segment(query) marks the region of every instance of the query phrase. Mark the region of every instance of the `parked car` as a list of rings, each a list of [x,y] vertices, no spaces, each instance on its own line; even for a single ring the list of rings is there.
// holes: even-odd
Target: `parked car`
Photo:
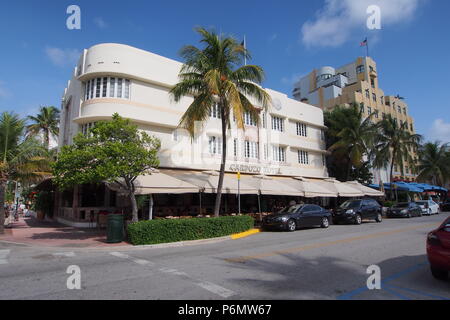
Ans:
[[[262,225],[263,229],[280,229],[292,232],[299,228],[319,226],[323,228],[328,228],[332,217],[329,211],[319,206],[310,204],[300,204],[287,207],[276,213],[263,218]]]
[[[387,217],[392,218],[402,218],[421,217],[422,215],[422,210],[420,206],[414,202],[405,202],[403,203],[399,203],[391,208],[388,209],[387,213]]]
[[[425,215],[439,214],[440,208],[440,207],[437,203],[432,200],[422,200],[420,201],[416,201],[416,205],[417,203],[420,207],[422,211],[422,214]]]
[[[431,269],[431,273],[435,278],[444,280],[448,278],[448,275],[450,271],[450,216],[443,223],[440,227],[433,231],[428,234],[427,241],[427,254]]]
[[[450,201],[445,201],[447,202],[442,203],[440,207],[440,210],[446,212],[450,212]]]
[[[359,200],[349,200],[343,203],[339,208],[335,210],[333,217],[333,223],[338,224],[343,222],[346,223],[353,223],[359,225],[361,224],[363,219],[371,219],[377,222],[382,222],[382,208],[380,204],[376,201],[372,199],[361,199]]]

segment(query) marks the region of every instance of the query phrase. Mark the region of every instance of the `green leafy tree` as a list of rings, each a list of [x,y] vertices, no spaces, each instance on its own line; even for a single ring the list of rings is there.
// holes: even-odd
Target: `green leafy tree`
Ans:
[[[193,138],[195,134],[195,123],[205,123],[209,118],[211,109],[217,104],[220,113],[222,134],[222,157],[214,213],[217,217],[220,213],[221,198],[227,153],[227,130],[230,126],[230,117],[234,116],[238,128],[244,129],[244,114],[248,113],[258,125],[260,109],[252,104],[250,97],[265,110],[270,104],[271,99],[267,92],[258,85],[263,81],[264,73],[261,67],[254,65],[243,65],[244,60],[251,58],[248,51],[232,37],[221,37],[213,32],[209,32],[203,28],[196,28],[201,37],[201,43],[205,46],[201,49],[191,45],[183,47],[181,54],[185,61],[179,75],[180,82],[173,87],[170,93],[176,102],[180,101],[184,96],[192,96],[194,100],[180,120],[180,126],[188,130]]]
[[[418,175],[418,180],[423,181],[431,181],[434,185],[444,186],[446,182],[450,179],[450,164],[449,147],[448,143],[443,144],[439,142],[429,142],[422,145],[419,149],[419,163],[417,167]]]
[[[128,195],[131,203],[133,223],[138,221],[138,209],[135,194],[135,181],[139,175],[144,175],[151,169],[159,166],[158,152],[160,148],[160,141],[139,130],[136,125],[131,124],[130,120],[121,118],[117,113],[112,116],[112,121],[99,122],[92,128],[87,136],[80,134],[75,137],[73,145],[68,145],[63,147],[53,168],[56,184],[63,190],[81,184],[108,182],[116,182]]]
[[[338,162],[333,166],[340,171],[346,167],[346,171],[338,175],[344,180],[354,179],[359,180],[359,172],[366,164],[364,157],[368,158],[372,150],[376,129],[375,125],[371,121],[373,114],[366,118],[363,117],[364,114],[357,104],[353,104],[349,107],[343,106],[337,106],[331,111],[325,113],[325,124],[329,129],[327,133],[327,141],[328,149],[332,154],[331,158],[332,162]]]
[[[18,115],[9,112],[5,112],[0,115],[0,233],[3,233],[5,214],[4,207],[6,190],[8,181],[14,181],[24,183],[36,182],[51,174],[44,169],[48,167],[48,159],[45,157],[46,151],[38,141],[34,139],[23,139],[25,125],[25,121],[20,119]]]
[[[402,175],[404,174],[404,165],[407,164],[414,170],[416,162],[412,155],[414,150],[417,150],[422,137],[417,134],[413,134],[408,131],[408,126],[407,121],[400,125],[397,122],[391,115],[387,115],[384,119],[377,124],[378,129],[378,133],[375,140],[375,149],[373,156],[375,168],[385,168],[390,165],[390,173],[391,189],[392,191],[393,175],[393,170],[396,165],[400,167]]]
[[[41,107],[39,113],[35,116],[28,116],[28,120],[32,123],[26,127],[27,131],[27,136],[31,136],[33,137],[42,135],[45,147],[49,150],[50,137],[57,138],[59,131],[59,127],[60,111],[53,106],[44,107]]]

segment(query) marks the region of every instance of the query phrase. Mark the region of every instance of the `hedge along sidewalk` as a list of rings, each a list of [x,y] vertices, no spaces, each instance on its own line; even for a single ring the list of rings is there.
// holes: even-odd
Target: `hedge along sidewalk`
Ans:
[[[251,230],[254,226],[254,219],[249,216],[226,216],[228,217],[208,218],[176,219],[170,220],[160,220],[142,221],[129,225],[127,230],[130,242],[134,245],[148,245],[206,239],[225,237]]]

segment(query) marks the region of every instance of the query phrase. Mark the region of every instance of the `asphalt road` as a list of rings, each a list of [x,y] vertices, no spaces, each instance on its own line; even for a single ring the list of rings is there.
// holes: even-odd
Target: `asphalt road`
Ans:
[[[240,240],[226,240],[214,243],[171,248],[155,249],[144,248],[110,249],[36,248],[0,243],[0,299],[177,299],[201,300],[220,299],[413,299],[450,299],[450,281],[438,281],[431,276],[426,256],[425,241],[427,233],[439,225],[450,213],[428,217],[394,220],[385,220],[380,224],[368,222],[360,226],[352,225],[342,225],[332,226],[328,229],[306,229],[292,233],[278,232],[264,232]],[[368,276],[367,267],[371,265],[379,265],[381,272],[381,290],[368,290],[366,284]],[[68,276],[67,267],[77,265],[81,273],[81,289],[68,290],[67,285]]]

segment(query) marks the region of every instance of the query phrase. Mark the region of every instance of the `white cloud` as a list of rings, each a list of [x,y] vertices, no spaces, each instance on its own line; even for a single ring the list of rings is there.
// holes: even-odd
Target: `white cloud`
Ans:
[[[301,39],[304,44],[309,47],[315,46],[332,47],[338,47],[345,43],[356,28],[367,30],[366,22],[369,16],[366,12],[368,6],[373,5],[379,6],[381,10],[381,23],[383,28],[387,25],[402,23],[413,18],[416,12],[418,7],[424,0],[325,0],[324,8],[318,11],[314,20],[304,23],[301,30]]]
[[[428,136],[427,136],[430,141],[440,141],[446,143],[450,143],[450,123],[446,122],[442,119],[439,119],[435,120],[429,132]]]
[[[81,54],[80,50],[74,49],[62,49],[54,47],[46,47],[45,52],[48,58],[51,60],[53,64],[57,66],[62,67],[69,65],[75,65],[78,60]]]
[[[108,25],[102,17],[98,17],[94,19],[94,23],[101,29],[105,29],[109,26]]]

